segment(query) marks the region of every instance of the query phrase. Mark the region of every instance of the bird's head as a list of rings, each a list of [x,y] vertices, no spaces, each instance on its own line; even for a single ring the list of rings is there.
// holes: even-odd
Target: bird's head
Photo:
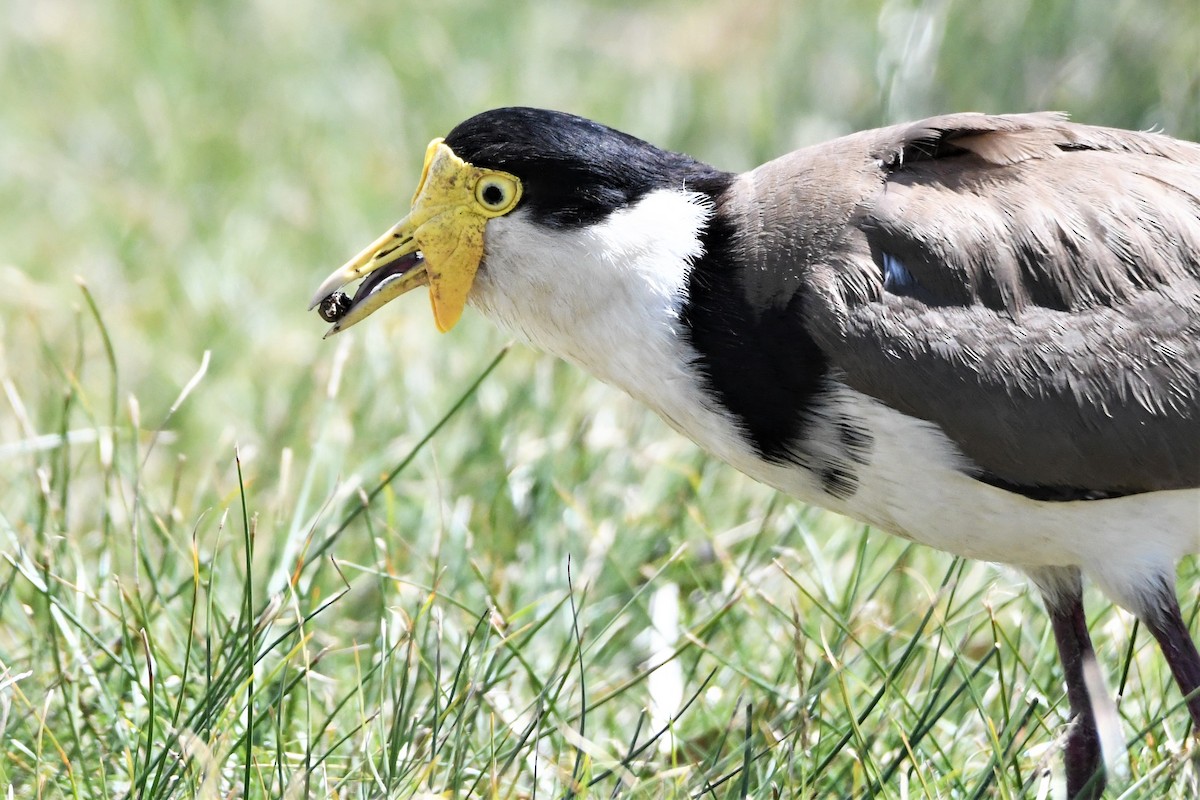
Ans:
[[[549,237],[585,233],[660,188],[713,195],[727,182],[727,175],[684,155],[664,151],[641,140],[583,118],[559,112],[528,108],[507,108],[484,112],[458,125],[443,139],[434,139],[427,148],[422,173],[408,215],[323,282],[311,301],[337,333],[359,322],[391,300],[419,286],[428,285],[436,326],[444,333],[457,323],[480,274],[496,263],[515,263]],[[521,230],[519,235],[499,236],[497,225]],[[339,291],[346,285],[362,279],[352,297]],[[494,273],[489,282],[503,285],[507,276]]]

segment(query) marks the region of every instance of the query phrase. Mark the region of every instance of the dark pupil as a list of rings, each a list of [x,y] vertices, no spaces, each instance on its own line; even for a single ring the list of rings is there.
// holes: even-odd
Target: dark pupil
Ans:
[[[503,191],[499,186],[492,184],[484,188],[483,195],[484,202],[489,205],[497,205],[503,200]]]

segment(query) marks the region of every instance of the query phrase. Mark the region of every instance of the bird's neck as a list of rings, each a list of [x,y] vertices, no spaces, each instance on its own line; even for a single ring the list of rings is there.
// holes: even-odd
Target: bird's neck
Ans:
[[[713,211],[706,197],[681,192],[659,191],[614,214],[602,223],[573,231],[551,230],[516,216],[493,220],[488,229],[486,268],[480,271],[469,301],[496,323],[520,335],[536,347],[574,363],[600,379],[623,390],[656,412],[664,421],[714,455],[746,471],[755,461],[752,448],[734,419],[706,390],[694,365],[699,357],[690,344],[680,317],[693,262],[703,254],[701,242]]]

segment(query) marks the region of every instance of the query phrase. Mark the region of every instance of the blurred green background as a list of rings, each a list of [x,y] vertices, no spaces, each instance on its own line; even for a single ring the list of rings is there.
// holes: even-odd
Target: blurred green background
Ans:
[[[314,282],[405,212],[426,142],[476,111],[505,104],[541,105],[580,113],[729,169],[743,169],[799,146],[862,128],[954,110],[1064,110],[1081,121],[1200,137],[1200,6],[1190,0],[1098,2],[1046,0],[1007,3],[929,2],[472,3],[123,3],[16,0],[6,5],[0,42],[5,99],[0,139],[0,224],[4,363],[13,380],[45,371],[45,346],[59,352],[74,336],[75,275],[84,278],[106,315],[121,367],[121,389],[140,398],[145,414],[161,414],[208,349],[213,355],[203,402],[187,405],[171,426],[187,451],[230,429],[242,444],[301,445],[304,425],[289,411],[298,395],[321,387],[336,342],[318,343],[319,322],[304,312]],[[374,372],[380,384],[353,417],[393,426],[421,408],[431,365],[452,376],[479,363],[484,342],[500,342],[475,319],[448,341],[433,334],[420,300],[410,299],[358,335],[352,373]],[[365,364],[364,351],[386,349],[390,355]],[[5,442],[20,437],[7,418]]]
[[[314,631],[300,626],[282,646],[278,670],[299,669],[310,715],[231,691],[226,699],[274,720],[268,732],[246,737],[243,717],[210,718],[203,731],[256,767],[254,782],[226,774],[223,790],[270,796],[313,767],[278,754],[330,746],[331,783],[344,793],[456,792],[497,738],[465,727],[453,770],[404,736],[363,734],[396,709],[361,686],[364,652],[387,663],[389,618],[409,608],[412,638],[444,600],[436,650],[411,674],[430,683],[412,718],[447,719],[438,659],[472,659],[472,619],[489,607],[538,622],[515,667],[478,683],[514,693],[516,709],[540,702],[539,682],[572,675],[570,652],[581,619],[599,639],[583,659],[594,685],[644,679],[648,597],[660,583],[683,587],[685,628],[704,617],[697,597],[742,599],[719,613],[685,670],[686,694],[713,668],[725,692],[693,715],[695,745],[659,763],[696,768],[652,781],[649,796],[694,792],[742,762],[718,734],[740,731],[743,697],[769,709],[748,740],[765,753],[810,714],[839,731],[868,704],[872,671],[850,689],[813,691],[846,699],[841,718],[816,704],[788,712],[830,633],[885,675],[897,630],[928,637],[908,597],[933,592],[952,561],[785,502],[705,457],[627,399],[550,359],[517,347],[365,513],[336,535],[337,523],[421,440],[506,342],[471,312],[450,336],[437,335],[422,292],[402,300],[347,334],[323,342],[324,324],[304,309],[317,282],[406,212],[427,141],[484,108],[521,103],[573,111],[728,169],[743,170],[791,149],[859,129],[950,111],[1064,110],[1080,121],[1200,138],[1200,2],[1123,0],[707,2],[228,2],[10,0],[0,8],[0,552],[0,731],[7,734],[0,783],[77,796],[120,796],[134,785],[155,796],[209,789],[198,768],[151,791],[137,780],[165,751],[178,752],[182,713],[211,697],[220,656],[207,653],[207,684],[185,666],[279,596],[299,620],[348,584],[352,590]],[[1057,704],[1060,692],[1040,619],[1021,639],[1022,619],[1039,613],[1017,580],[975,564],[959,576],[970,602],[937,608],[941,622],[965,614],[953,644],[979,656],[996,642],[986,608],[1008,608],[1013,660]],[[982,699],[947,731],[967,727],[968,757],[950,747],[919,755],[948,796],[1028,787],[1029,770],[996,779]],[[821,797],[832,786],[869,787],[872,758],[914,731],[875,715],[854,766],[809,775],[793,753],[734,787],[755,793],[780,784]],[[645,696],[621,694],[598,711],[601,749],[631,740]],[[371,744],[394,755],[402,738],[422,780],[369,782]],[[551,702],[544,724],[569,772],[579,745],[559,730],[579,723]],[[308,649],[330,653],[320,690],[289,658]],[[1035,764],[1056,733],[1052,718],[1017,750]],[[504,781],[517,795],[540,783],[510,762]],[[816,615],[803,645],[793,642],[793,608]],[[1107,654],[1122,663],[1130,623],[1121,617]],[[845,622],[864,612],[876,644]],[[1150,652],[1145,680],[1167,682]],[[565,598],[591,604],[563,620]],[[240,521],[243,500],[255,527],[252,538]],[[320,541],[322,558],[301,559]]]

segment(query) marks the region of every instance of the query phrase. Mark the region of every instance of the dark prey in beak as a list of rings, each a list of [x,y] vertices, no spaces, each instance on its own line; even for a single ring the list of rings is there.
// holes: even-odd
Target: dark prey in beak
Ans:
[[[423,255],[419,250],[400,258],[392,263],[371,272],[363,279],[352,298],[340,290],[334,291],[319,303],[318,312],[322,319],[330,323],[335,323],[347,314],[351,308],[389,280],[403,275],[418,265],[423,261]]]

